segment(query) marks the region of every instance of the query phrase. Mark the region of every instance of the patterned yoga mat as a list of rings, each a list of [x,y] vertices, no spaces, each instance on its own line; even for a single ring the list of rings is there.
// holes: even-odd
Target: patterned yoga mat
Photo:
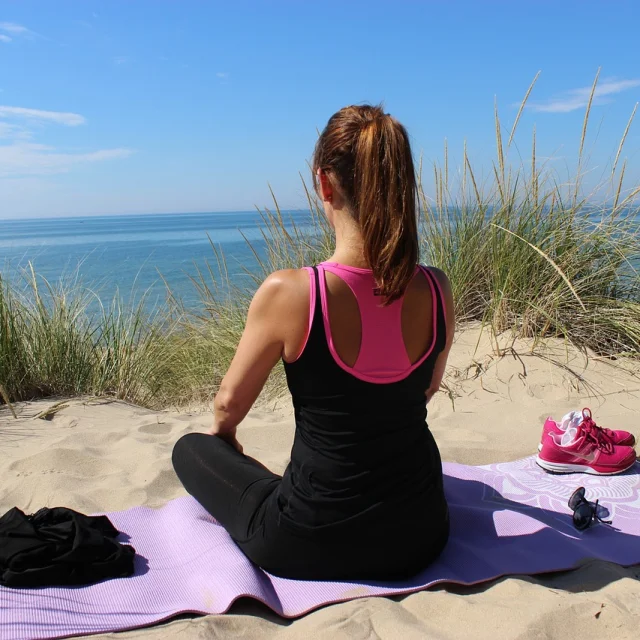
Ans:
[[[239,597],[257,598],[283,617],[296,617],[326,604],[367,596],[394,595],[421,590],[438,583],[475,584],[505,575],[542,573],[573,568],[588,559],[599,559],[625,565],[640,564],[640,463],[620,476],[601,477],[578,474],[554,477],[538,468],[531,457],[519,461],[476,467],[445,463],[446,490],[451,510],[452,536],[443,554],[433,565],[411,580],[389,583],[367,582],[348,583],[294,581],[271,576],[250,563],[218,524],[190,497],[179,498],[156,510],[144,507],[108,514],[115,526],[125,533],[138,552],[135,576],[85,587],[28,589],[19,590],[0,587],[0,640],[54,638],[136,628],[166,620],[180,613],[224,613]],[[581,533],[575,530],[567,504],[569,495],[579,486],[586,486],[588,500],[599,499],[613,520],[613,526],[597,525]]]

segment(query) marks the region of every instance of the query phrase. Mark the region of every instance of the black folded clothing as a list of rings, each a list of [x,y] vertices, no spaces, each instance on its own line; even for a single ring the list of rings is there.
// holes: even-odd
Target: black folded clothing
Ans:
[[[135,550],[132,546],[121,544],[114,539],[120,534],[106,516],[88,516],[64,507],[44,508],[29,517],[15,506],[0,518],[0,584],[10,587],[35,587],[88,584],[111,578],[133,575]]]

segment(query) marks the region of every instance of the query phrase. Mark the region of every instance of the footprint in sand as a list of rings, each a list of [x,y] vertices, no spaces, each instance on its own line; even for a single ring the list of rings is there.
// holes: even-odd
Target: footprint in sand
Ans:
[[[166,423],[151,423],[140,426],[138,429],[139,432],[157,435],[167,434],[171,432],[172,426]]]
[[[92,478],[120,474],[122,469],[105,459],[88,455],[83,451],[58,447],[26,457],[9,465],[8,469],[21,477],[33,474],[47,475],[52,474],[63,474],[79,478]]]

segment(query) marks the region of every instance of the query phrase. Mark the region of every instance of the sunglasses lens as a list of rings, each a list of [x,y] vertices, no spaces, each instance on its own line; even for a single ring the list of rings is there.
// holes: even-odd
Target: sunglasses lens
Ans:
[[[585,497],[585,491],[584,487],[580,487],[573,493],[569,499],[568,504],[569,508],[573,510],[584,501]]]
[[[589,504],[584,503],[579,505],[578,505],[574,512],[573,517],[573,522],[575,526],[578,530],[583,530],[589,527],[592,521],[593,517],[593,511]]]

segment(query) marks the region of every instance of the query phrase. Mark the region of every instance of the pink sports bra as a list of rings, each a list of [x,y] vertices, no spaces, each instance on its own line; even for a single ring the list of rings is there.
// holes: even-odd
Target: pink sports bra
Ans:
[[[433,338],[429,347],[419,360],[412,364],[407,354],[402,333],[402,308],[404,297],[385,307],[380,304],[380,298],[375,292],[376,284],[371,270],[353,267],[332,262],[323,262],[318,267],[320,295],[324,327],[329,349],[335,362],[343,369],[355,377],[365,381],[377,383],[390,383],[404,379],[425,361],[432,352],[437,340],[437,305],[444,301],[438,280],[426,267],[420,266],[416,267],[416,273],[422,270],[429,283],[432,295]],[[353,368],[344,363],[336,351],[331,333],[328,311],[325,272],[329,272],[337,276],[349,286],[358,304],[361,321],[361,343],[358,357]],[[310,308],[309,327],[301,355],[305,349],[312,326],[317,294],[313,268],[306,268],[310,273]]]

